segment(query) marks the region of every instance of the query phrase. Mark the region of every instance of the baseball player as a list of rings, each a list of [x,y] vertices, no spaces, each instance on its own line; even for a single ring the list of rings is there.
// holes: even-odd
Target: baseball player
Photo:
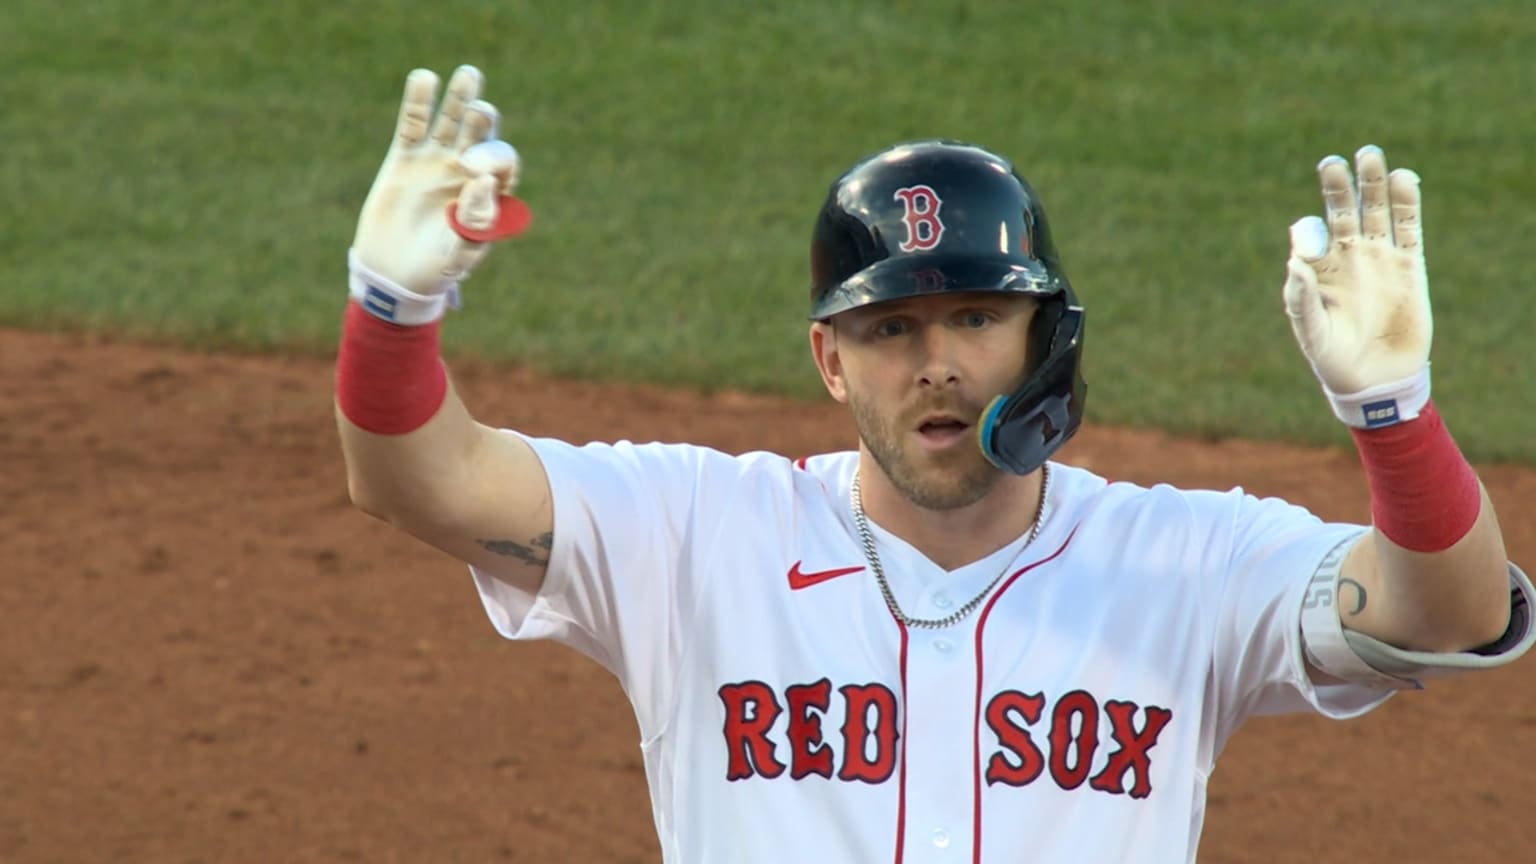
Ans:
[[[665,862],[1193,862],[1202,826],[1207,779],[1225,742],[1248,716],[1296,710],[1352,718],[1435,675],[1508,663],[1531,646],[1530,581],[1508,561],[1493,507],[1430,400],[1431,318],[1421,236],[1419,178],[1369,147],[1318,166],[1326,214],[1293,225],[1283,301],[1293,332],[1338,419],[1350,429],[1370,485],[1373,525],[1331,524],[1279,499],[1113,482],[1051,459],[1083,417],[1084,311],[1062,268],[1039,197],[1006,159],[979,147],[939,140],[901,144],[862,159],[834,182],[814,226],[810,262],[809,347],[830,396],[849,407],[860,448],[792,461],[766,452],[734,456],[692,445],[565,443],[478,424],[455,392],[438,355],[440,322],[462,282],[494,242],[526,228],[531,214],[512,194],[520,169],[473,67],[457,69],[438,104],[439,78],[425,69],[409,73],[395,137],[361,213],[349,261],[351,292],[338,359],[337,422],[357,506],[468,564],[486,613],[505,638],[559,640],[601,663],[619,679],[634,708]]]

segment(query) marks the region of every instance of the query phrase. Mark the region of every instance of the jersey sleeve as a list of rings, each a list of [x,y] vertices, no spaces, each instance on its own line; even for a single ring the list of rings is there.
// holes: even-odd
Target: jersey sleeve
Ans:
[[[693,446],[631,443],[574,445],[554,439],[527,438],[547,471],[553,502],[553,535],[548,570],[538,594],[529,594],[471,566],[471,572],[485,610],[499,634],[514,640],[548,639],[571,647],[600,663],[620,680],[636,710],[644,737],[655,735],[670,709],[673,670],[682,651],[682,625],[703,576],[695,566],[699,538],[713,535],[711,498],[729,493],[731,456]]]
[[[1300,624],[1302,606],[1310,579],[1331,552],[1370,530],[1362,525],[1325,522],[1303,508],[1272,498],[1261,499],[1235,490],[1227,495],[1230,526],[1224,557],[1213,562],[1221,569],[1214,592],[1219,598],[1214,646],[1214,681],[1220,700],[1220,725],[1228,735],[1247,717],[1309,710],[1340,720],[1362,714],[1382,703],[1393,692],[1350,683],[1314,684],[1308,673]]]

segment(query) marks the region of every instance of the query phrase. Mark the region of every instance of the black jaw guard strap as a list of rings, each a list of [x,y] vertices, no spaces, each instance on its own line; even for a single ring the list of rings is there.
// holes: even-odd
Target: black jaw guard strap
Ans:
[[[987,406],[978,425],[979,444],[985,457],[999,468],[1020,475],[1029,474],[1041,466],[1079,429],[1087,389],[1080,370],[1084,312],[1081,306],[1067,305],[1063,297],[1053,325],[1049,320],[1050,303],[1040,310],[1049,333],[1042,333],[1043,358],[1019,389],[1010,395],[997,397]]]

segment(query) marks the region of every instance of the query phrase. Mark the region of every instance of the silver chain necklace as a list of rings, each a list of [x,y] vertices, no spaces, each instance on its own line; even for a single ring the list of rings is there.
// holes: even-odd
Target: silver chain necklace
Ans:
[[[950,615],[940,619],[921,619],[908,616],[900,609],[884,573],[862,503],[860,473],[856,471],[850,490],[852,510],[865,554],[886,604],[895,618],[905,626],[926,629],[944,629],[958,623],[974,611],[1008,571],[1018,553],[1011,557],[996,577],[978,594]],[[1043,525],[1051,480],[1049,465],[1042,466],[1042,485],[1038,511],[1021,552],[1034,542]]]

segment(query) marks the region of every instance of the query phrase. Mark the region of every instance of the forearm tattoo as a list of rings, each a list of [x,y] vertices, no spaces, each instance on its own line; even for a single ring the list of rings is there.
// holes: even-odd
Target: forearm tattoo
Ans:
[[[1357,615],[1361,613],[1366,606],[1367,598],[1367,593],[1365,588],[1362,584],[1355,580],[1347,577],[1339,578],[1340,592],[1342,596],[1342,589],[1346,584],[1354,587],[1358,595],[1358,599],[1354,609],[1349,611],[1349,615]]]
[[[532,539],[525,544],[510,540],[476,540],[479,545],[491,552],[504,557],[514,558],[527,564],[538,566],[543,566],[549,564],[549,552],[552,547],[553,532],[547,532]]]

